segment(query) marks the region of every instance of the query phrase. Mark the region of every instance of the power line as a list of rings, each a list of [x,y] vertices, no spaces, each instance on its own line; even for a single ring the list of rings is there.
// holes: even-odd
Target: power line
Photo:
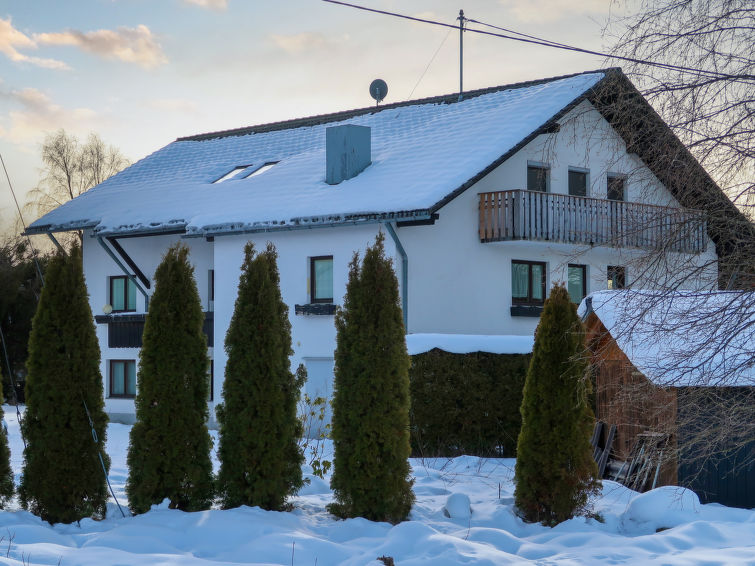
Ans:
[[[432,64],[436,57],[448,38],[452,30],[449,29],[445,36],[432,56],[409,95],[407,99],[411,99],[412,96]]]
[[[609,54],[560,43],[485,23],[471,19],[466,19],[466,21],[507,32],[506,34],[464,27],[464,31],[501,38],[587,54],[645,65],[658,67],[680,72],[706,76],[710,78],[751,81],[755,79],[755,75],[736,75],[703,69],[681,66],[641,59]],[[367,7],[338,0],[321,0],[330,3],[350,7],[361,10],[444,27],[459,29],[458,25],[441,22]]]

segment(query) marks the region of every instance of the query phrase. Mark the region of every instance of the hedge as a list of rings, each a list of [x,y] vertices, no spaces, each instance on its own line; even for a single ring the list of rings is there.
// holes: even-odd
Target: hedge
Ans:
[[[412,356],[412,365],[410,371],[411,403],[410,425],[413,457],[457,456],[463,454],[491,457],[514,457],[521,423],[520,409],[525,378],[531,354],[494,354],[481,352],[454,354],[436,349]]]

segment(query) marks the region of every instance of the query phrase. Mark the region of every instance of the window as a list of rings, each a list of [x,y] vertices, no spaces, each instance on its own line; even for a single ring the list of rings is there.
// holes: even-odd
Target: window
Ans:
[[[214,279],[214,270],[208,270],[208,311],[214,311],[214,288],[215,284]]]
[[[549,166],[542,164],[528,164],[527,169],[527,190],[534,191],[547,192],[549,185]]]
[[[116,397],[133,398],[136,393],[136,364],[134,360],[110,360],[110,397]]]
[[[607,200],[626,201],[625,188],[625,178],[621,176],[609,174],[607,178]]]
[[[310,297],[311,303],[333,303],[333,256],[318,256],[310,258]]]
[[[261,174],[267,171],[279,162],[275,161],[272,162],[266,162],[261,166],[255,169],[249,174],[243,178],[250,178]]]
[[[545,297],[546,273],[546,264],[543,262],[536,262],[512,260],[512,302],[516,304],[543,305]]]
[[[568,172],[568,187],[569,195],[576,196],[587,196],[588,171],[584,170],[570,168]]]
[[[133,279],[126,276],[114,276],[109,278],[110,294],[110,303],[113,312],[127,312],[136,310],[136,285]]]
[[[612,290],[624,289],[626,285],[626,268],[623,266],[607,266],[607,289]]]
[[[210,360],[208,371],[209,375],[209,401],[214,401],[214,360]]]
[[[213,184],[221,183],[226,181],[232,179],[240,178],[241,173],[252,165],[243,165],[241,166],[236,166],[230,171],[214,181],[213,180]]]
[[[585,265],[568,264],[568,276],[567,289],[572,302],[576,303],[580,303],[587,293],[587,279],[586,274],[587,270]]]

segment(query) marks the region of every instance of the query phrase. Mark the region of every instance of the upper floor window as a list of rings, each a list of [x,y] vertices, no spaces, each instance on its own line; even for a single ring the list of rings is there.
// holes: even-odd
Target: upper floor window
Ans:
[[[127,312],[136,310],[136,285],[133,279],[126,276],[113,276],[109,278],[109,285],[110,303],[113,312]]]
[[[569,195],[576,196],[587,196],[588,175],[588,171],[586,170],[574,168],[570,168],[568,172],[568,187]]]
[[[208,270],[208,311],[214,311],[214,299],[215,283],[214,270]]]
[[[612,290],[624,289],[626,285],[626,268],[623,266],[607,266],[607,289]]]
[[[136,392],[136,365],[135,360],[110,360],[110,397],[122,397],[131,398],[135,396]]]
[[[546,264],[543,262],[539,262],[516,260],[512,260],[512,303],[519,304],[540,305],[544,304],[546,285]]]
[[[568,264],[568,276],[567,289],[572,302],[576,303],[580,303],[587,293],[587,270],[585,265]]]
[[[310,258],[310,299],[311,303],[333,303],[333,256],[318,256]]]
[[[548,192],[549,184],[549,177],[550,169],[548,164],[528,163],[527,168],[527,190],[532,191]]]
[[[607,179],[607,200],[626,201],[625,186],[625,179],[622,175],[608,174]]]

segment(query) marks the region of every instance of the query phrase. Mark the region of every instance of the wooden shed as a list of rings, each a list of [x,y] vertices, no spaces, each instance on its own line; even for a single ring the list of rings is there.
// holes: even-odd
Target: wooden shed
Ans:
[[[594,389],[596,419],[617,426],[613,447],[614,457],[626,461],[641,434],[652,433],[665,440],[663,461],[657,485],[683,485],[696,491],[703,502],[715,502],[746,508],[755,507],[755,298],[753,292],[664,293],[632,290],[598,292],[588,297],[580,307],[586,327]]]

